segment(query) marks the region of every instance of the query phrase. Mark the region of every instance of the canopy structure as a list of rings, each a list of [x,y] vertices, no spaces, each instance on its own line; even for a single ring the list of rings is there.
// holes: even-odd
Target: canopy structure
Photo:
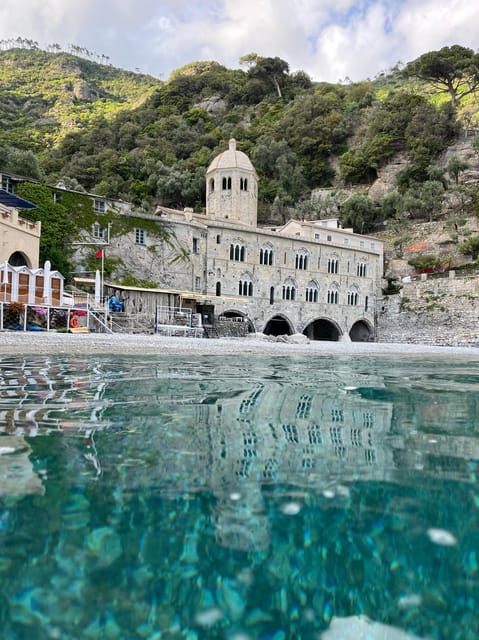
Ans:
[[[5,263],[0,263],[0,301],[5,303],[18,302],[22,304],[51,305],[63,305],[64,278],[59,271],[51,270],[49,262],[47,260],[44,268],[30,269],[24,265],[20,266],[15,266]]]
[[[2,189],[0,189],[0,204],[5,205],[3,206],[19,209],[33,209],[38,207],[34,204]]]

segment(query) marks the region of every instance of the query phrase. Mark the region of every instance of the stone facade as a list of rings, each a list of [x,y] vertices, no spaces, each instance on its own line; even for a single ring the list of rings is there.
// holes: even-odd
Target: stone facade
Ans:
[[[349,340],[369,340],[374,338],[375,303],[380,292],[383,266],[383,243],[376,238],[355,234],[349,229],[342,229],[336,219],[312,221],[291,220],[284,225],[276,227],[257,227],[258,178],[249,158],[237,149],[233,139],[229,149],[214,159],[207,171],[206,214],[195,213],[191,208],[183,211],[159,207],[154,215],[133,214],[154,223],[171,234],[166,241],[159,233],[138,227],[120,236],[112,237],[107,257],[120,259],[125,273],[155,282],[158,287],[178,291],[202,304],[214,306],[214,314],[243,318],[249,325],[250,330],[274,335],[304,333],[312,339]]]
[[[152,315],[159,305],[189,308],[192,313],[204,313],[203,324],[222,317],[243,321],[251,332],[260,332],[275,336],[303,333],[310,339],[367,341],[375,338],[376,301],[380,295],[383,271],[383,242],[377,238],[355,234],[349,229],[342,229],[336,218],[309,221],[293,220],[277,226],[257,227],[258,177],[248,156],[236,148],[236,142],[231,139],[228,149],[214,158],[206,173],[206,213],[198,213],[191,209],[177,210],[160,206],[153,212],[137,212],[127,203],[89,194],[98,218],[90,233],[86,230],[72,257],[79,276],[95,244],[102,245],[105,258],[116,262],[118,282],[129,275],[156,288],[121,287],[113,282],[106,283],[105,292],[120,291],[129,298],[126,311]],[[116,225],[107,214],[128,218],[126,224]],[[35,234],[38,247],[39,228],[26,224],[25,228]],[[52,197],[67,187],[59,184],[52,189]],[[38,253],[32,253],[31,265],[38,264]],[[24,254],[20,240],[15,240],[14,246]],[[13,176],[3,176],[7,179],[26,179]]]

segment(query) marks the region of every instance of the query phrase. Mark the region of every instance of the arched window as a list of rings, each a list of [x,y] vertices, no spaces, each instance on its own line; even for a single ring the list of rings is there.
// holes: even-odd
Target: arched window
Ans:
[[[296,296],[296,285],[293,281],[289,280],[283,285],[282,290],[282,299],[285,300],[295,300]]]
[[[329,290],[328,288],[327,296],[327,300],[328,304],[338,304],[339,300],[339,295],[337,287],[334,284]]]
[[[358,304],[359,298],[358,291],[354,288],[350,290],[349,289],[347,296],[347,301],[348,305],[355,306],[359,305]]]
[[[328,273],[333,274],[337,274],[339,270],[339,261],[337,257],[330,257],[332,258],[328,258]]]
[[[299,270],[306,270],[308,267],[308,254],[304,251],[299,251],[296,253],[295,260],[295,268]]]
[[[222,189],[225,190],[231,190],[232,185],[232,181],[231,177],[223,177],[222,182]]]
[[[230,260],[242,262],[246,261],[245,260],[245,246],[239,243],[240,242],[235,242],[230,245]]]
[[[319,298],[319,289],[318,284],[314,281],[310,281],[312,282],[309,282],[306,288],[306,292],[305,296],[307,302],[317,303]]]
[[[357,264],[357,276],[362,277],[366,277],[367,269],[367,263],[364,261],[362,261]]]
[[[269,247],[261,247],[260,252],[259,261],[261,265],[267,265],[271,266],[273,263],[273,249]]]
[[[211,178],[209,183],[210,187],[210,192],[214,192],[215,188],[215,183],[214,178]]]
[[[216,285],[216,296],[221,296],[221,282],[217,282]]]
[[[253,297],[253,284],[250,276],[246,275],[239,280],[238,292],[240,296],[244,296]]]
[[[273,286],[271,286],[270,289],[270,304],[273,304],[274,302],[274,298],[275,290]]]
[[[240,178],[240,190],[245,191],[249,190],[248,189],[248,182],[247,178]]]

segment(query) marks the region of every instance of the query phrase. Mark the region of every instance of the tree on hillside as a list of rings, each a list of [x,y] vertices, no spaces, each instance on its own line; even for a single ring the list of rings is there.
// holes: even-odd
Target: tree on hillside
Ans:
[[[282,98],[282,92],[281,88],[289,73],[289,66],[287,62],[278,57],[262,57],[255,53],[251,53],[245,55],[240,58],[240,64],[244,64],[249,65],[248,74],[251,78],[255,78],[269,82],[273,85],[279,98]]]
[[[431,222],[437,213],[441,212],[444,196],[444,186],[440,181],[428,180],[420,184],[416,184],[410,187],[403,195],[402,204],[403,211],[407,213],[409,218],[426,218]]]
[[[476,91],[479,87],[479,55],[471,49],[456,45],[449,47],[444,47],[438,51],[432,51],[421,56],[416,60],[408,64],[405,69],[405,74],[410,77],[414,77],[430,83],[437,93],[448,93],[451,99],[452,104],[455,110],[464,97]]]
[[[341,223],[343,227],[352,227],[355,233],[367,233],[371,231],[377,223],[381,221],[381,209],[365,195],[358,194],[354,194],[344,202],[341,208]]]
[[[474,236],[459,245],[458,248],[459,252],[465,255],[470,255],[474,261],[479,257],[479,236]]]
[[[8,146],[0,146],[0,169],[9,172],[28,177],[38,180],[42,180],[42,174],[38,160],[33,151],[20,149]]]
[[[447,166],[447,170],[451,178],[454,179],[456,185],[460,184],[459,183],[459,175],[468,168],[469,164],[455,154],[450,159]]]

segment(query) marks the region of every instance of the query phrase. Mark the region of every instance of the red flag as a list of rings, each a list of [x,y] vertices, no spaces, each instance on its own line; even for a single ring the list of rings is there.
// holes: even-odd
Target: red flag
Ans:
[[[100,250],[96,252],[95,255],[96,258],[101,258],[103,255],[103,250]]]

